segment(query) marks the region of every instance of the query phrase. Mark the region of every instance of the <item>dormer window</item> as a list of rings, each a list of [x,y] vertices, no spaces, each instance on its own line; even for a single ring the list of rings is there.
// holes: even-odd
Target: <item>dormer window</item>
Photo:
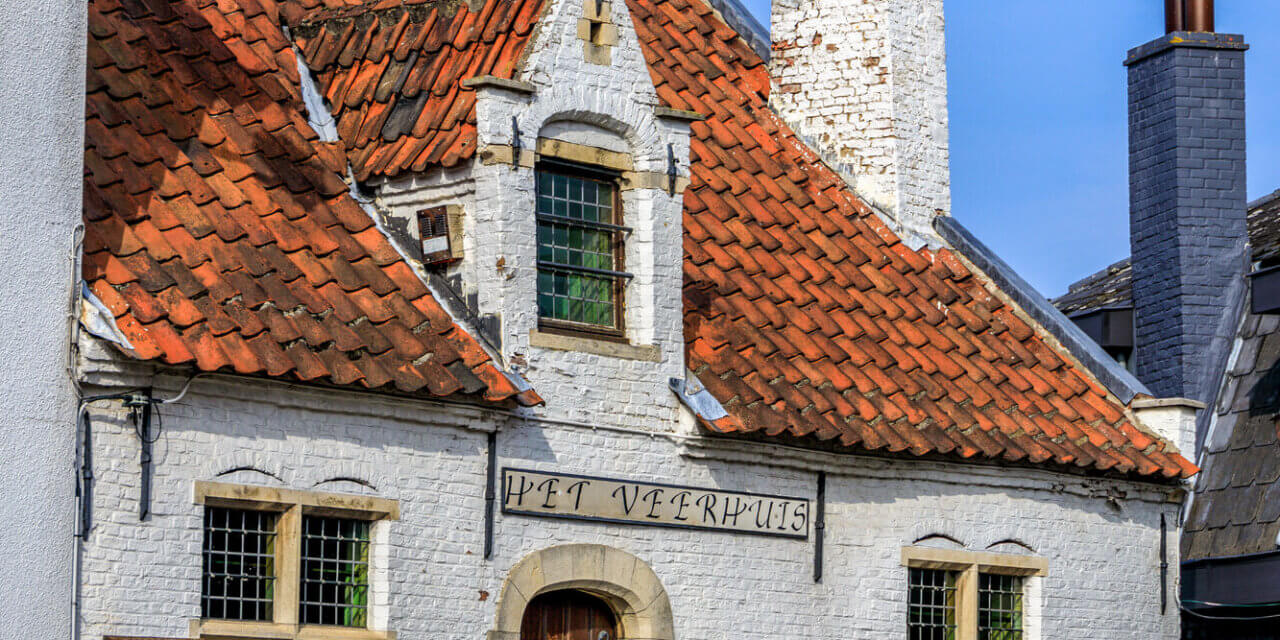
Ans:
[[[623,247],[625,235],[631,231],[620,224],[622,220],[617,173],[562,162],[544,161],[537,167],[537,302],[541,327],[617,337],[623,336],[623,295],[625,283],[632,276],[624,271]]]

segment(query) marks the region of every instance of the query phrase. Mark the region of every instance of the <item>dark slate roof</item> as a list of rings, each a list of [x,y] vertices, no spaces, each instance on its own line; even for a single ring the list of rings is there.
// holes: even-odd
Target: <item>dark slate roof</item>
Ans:
[[[1131,282],[1131,266],[1130,259],[1126,258],[1069,286],[1069,292],[1051,302],[1066,315],[1071,316],[1094,310],[1112,307],[1132,307]]]
[[[1191,510],[1184,528],[1183,555],[1184,560],[1229,556],[1275,550],[1280,529],[1280,315],[1259,316],[1250,314],[1243,323],[1238,354],[1229,370],[1215,410],[1217,414],[1207,437],[1202,466]]]
[[[1075,316],[1097,309],[1132,306],[1130,258],[1126,258],[1070,285],[1067,293],[1050,301],[1067,316]],[[1280,189],[1249,204],[1248,226],[1254,261],[1270,261],[1280,259]]]
[[[1259,261],[1271,260],[1280,257],[1280,189],[1271,194],[1251,203],[1249,207],[1248,225],[1254,260]]]

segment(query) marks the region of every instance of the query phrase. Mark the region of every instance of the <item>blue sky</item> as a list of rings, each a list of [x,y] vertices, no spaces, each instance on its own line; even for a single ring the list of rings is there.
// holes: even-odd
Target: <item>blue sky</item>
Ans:
[[[1059,295],[1071,282],[1128,255],[1127,116],[1125,70],[1121,63],[1127,50],[1163,34],[1163,3],[1158,0],[1075,0],[1064,3],[1020,0],[948,0],[946,10],[950,100],[953,214],[1046,295]],[[1252,48],[1246,53],[1250,200],[1280,189],[1280,17],[1275,0],[1234,0],[1217,3],[1217,30],[1243,34]],[[769,0],[742,0],[764,25],[768,24]]]

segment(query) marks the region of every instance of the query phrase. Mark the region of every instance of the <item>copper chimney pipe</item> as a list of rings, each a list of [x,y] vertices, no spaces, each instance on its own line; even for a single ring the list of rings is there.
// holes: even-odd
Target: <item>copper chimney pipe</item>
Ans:
[[[1166,32],[1182,31],[1199,32],[1215,32],[1214,0],[1166,0]]]

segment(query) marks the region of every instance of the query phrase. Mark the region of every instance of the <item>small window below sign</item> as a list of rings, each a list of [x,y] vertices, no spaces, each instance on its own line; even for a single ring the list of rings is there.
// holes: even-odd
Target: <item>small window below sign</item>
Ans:
[[[433,266],[449,264],[462,257],[462,207],[455,205],[446,205],[425,209],[418,212],[422,259],[424,266]]]

